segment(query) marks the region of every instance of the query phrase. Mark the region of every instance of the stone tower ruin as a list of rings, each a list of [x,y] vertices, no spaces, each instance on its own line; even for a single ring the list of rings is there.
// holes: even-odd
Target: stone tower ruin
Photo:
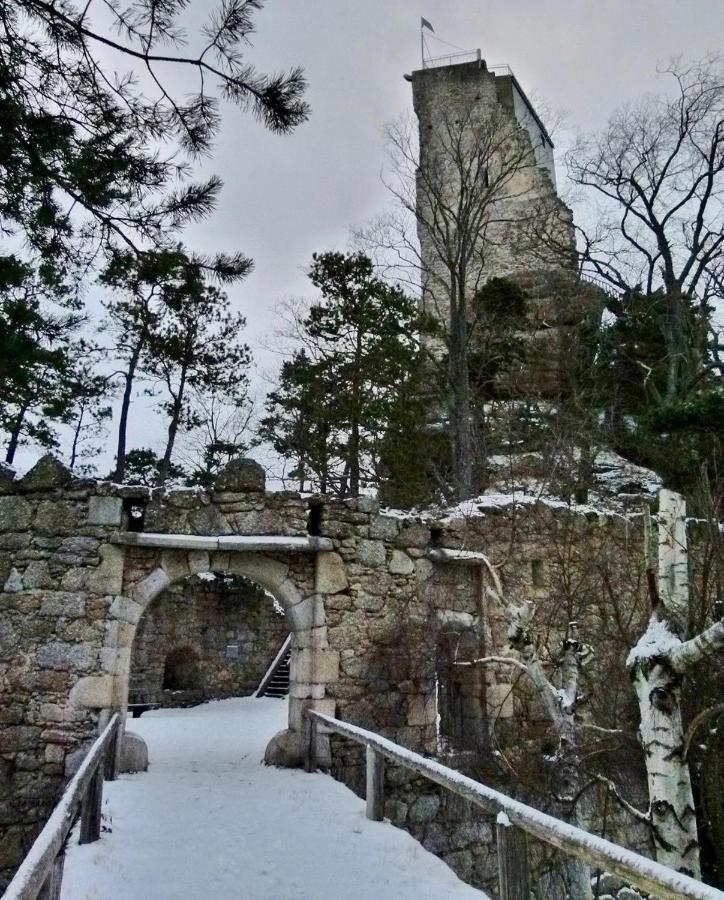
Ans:
[[[421,258],[423,310],[447,325],[453,291],[464,290],[470,299],[493,277],[515,280],[528,296],[526,337],[532,341],[536,363],[520,374],[514,393],[558,394],[560,388],[559,367],[563,334],[591,309],[590,292],[582,291],[575,275],[576,250],[571,212],[557,193],[552,140],[534,107],[508,66],[492,71],[476,52],[474,61],[457,61],[460,56],[425,61],[424,67],[405,77],[412,83],[413,103],[419,126],[419,167],[417,177],[417,224]],[[450,256],[462,256],[468,236],[472,245],[466,263],[451,276]],[[600,299],[593,305],[600,310]]]

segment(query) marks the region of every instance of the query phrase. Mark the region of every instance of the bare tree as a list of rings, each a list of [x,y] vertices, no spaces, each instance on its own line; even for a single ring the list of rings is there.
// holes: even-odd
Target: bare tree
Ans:
[[[480,444],[482,410],[472,403],[468,355],[477,329],[484,326],[473,299],[492,274],[525,269],[524,242],[528,216],[533,216],[537,205],[518,202],[535,196],[542,179],[551,187],[546,175],[539,169],[529,137],[509,111],[498,105],[483,109],[476,103],[464,112],[442,114],[426,131],[420,147],[413,122],[407,117],[387,127],[391,163],[384,181],[394,201],[391,210],[358,236],[383,271],[420,292],[423,311],[439,323],[437,338],[426,342],[431,365],[446,388],[454,491],[459,500],[472,496],[478,488],[475,463],[486,455]],[[565,207],[557,203],[550,205],[550,230],[557,231],[568,228]],[[517,246],[520,256],[511,264]]]
[[[720,59],[710,57],[688,66],[677,59],[663,71],[674,79],[674,91],[668,96],[649,96],[614,113],[602,134],[580,138],[567,156],[569,175],[576,184],[592,190],[602,202],[594,229],[583,235],[584,266],[622,293],[639,290],[648,295],[659,289],[665,296],[666,400],[677,398],[699,381],[708,363],[705,350],[708,312],[706,296],[713,284],[720,284],[724,261],[724,72]]]
[[[219,391],[205,392],[194,389],[190,392],[190,405],[194,419],[199,425],[183,435],[178,454],[179,463],[189,472],[192,482],[209,487],[222,468],[233,458],[247,452],[253,441],[253,425],[254,403],[245,392],[237,396],[230,396]]]

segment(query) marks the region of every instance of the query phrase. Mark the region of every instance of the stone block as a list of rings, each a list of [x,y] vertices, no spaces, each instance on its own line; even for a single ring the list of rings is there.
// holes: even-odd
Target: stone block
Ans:
[[[293,637],[294,645],[300,649],[308,648],[319,649],[327,649],[329,645],[326,625],[321,627],[300,631],[293,631]]]
[[[85,597],[81,594],[74,592],[55,592],[44,595],[39,612],[40,616],[48,616],[74,618],[78,618],[84,615],[85,611]]]
[[[0,461],[0,494],[4,494],[13,493],[16,489],[14,484],[15,474],[15,470],[10,466]]]
[[[117,595],[112,601],[109,612],[110,616],[133,625],[137,624],[145,607],[134,599],[121,595]]]
[[[512,685],[508,684],[493,684],[486,687],[486,700],[488,708],[488,715],[492,717],[507,718],[512,718],[514,714],[514,706]]]
[[[301,603],[304,599],[300,593],[294,581],[287,578],[275,591],[285,610],[288,612],[290,608]],[[264,582],[260,583],[264,586]]]
[[[17,593],[23,590],[23,580],[21,575],[15,567],[12,567],[4,585],[4,591],[9,594],[13,593]]]
[[[34,527],[37,534],[53,536],[61,534],[67,534],[76,528],[78,524],[78,505],[67,501],[43,500],[38,506]]]
[[[336,699],[326,697],[321,699],[313,699],[306,704],[306,709],[312,709],[325,715],[332,717],[336,717]],[[327,735],[331,733],[330,729],[325,726],[321,722],[317,722],[317,735]]]
[[[251,553],[233,553],[230,558],[230,569],[232,573],[246,577],[273,592],[277,591],[286,581],[289,569],[286,563],[257,554]]]
[[[98,655],[96,650],[86,645],[56,641],[45,644],[38,648],[36,655],[36,665],[41,668],[60,670],[80,670],[87,669],[96,663]]]
[[[305,737],[300,729],[294,731],[286,730],[279,732],[272,738],[267,746],[264,757],[264,764],[287,768],[296,768],[304,766],[306,747]]]
[[[409,556],[404,552],[400,550],[393,550],[388,567],[390,573],[396,575],[410,575],[414,573],[415,569],[415,565]]]
[[[120,764],[119,768],[122,773],[128,773],[143,772],[147,771],[149,765],[147,745],[141,736],[128,731],[123,734],[120,758]]]
[[[437,616],[438,620],[442,626],[448,629],[459,630],[463,631],[472,628],[476,618],[471,614],[447,609],[437,610]]]
[[[428,527],[418,523],[403,523],[395,542],[398,547],[407,547],[424,548],[428,546],[430,542],[430,531]]]
[[[433,563],[429,560],[422,558],[418,558],[414,564],[415,572],[418,582],[422,582],[429,581],[432,577],[434,569]]]
[[[312,597],[313,603],[313,623],[314,627],[320,627],[326,625],[326,616],[325,605],[323,596],[316,595]]]
[[[52,587],[54,582],[49,569],[48,562],[44,560],[33,560],[28,565],[23,575],[23,586],[27,589],[47,589]]]
[[[16,828],[10,827],[5,829],[0,841],[0,869],[6,869],[13,868],[20,864],[27,850],[26,843],[21,827]]]
[[[289,696],[298,699],[312,699],[312,683],[306,683],[294,682],[290,684]]]
[[[84,590],[86,586],[86,577],[91,570],[87,568],[70,568],[63,575],[60,582],[60,586],[63,591],[74,592],[79,592]]]
[[[430,695],[417,695],[409,698],[408,704],[407,723],[411,726],[421,726],[435,724],[437,713],[437,709],[434,696]]]
[[[88,524],[92,525],[120,527],[122,518],[122,500],[120,497],[102,496],[91,496],[89,500],[88,517]]]
[[[71,479],[71,473],[63,464],[50,454],[45,454],[34,466],[18,483],[18,489],[24,492],[45,491],[63,487],[69,484]]]
[[[290,625],[290,631],[297,633],[310,630],[314,627],[314,612],[315,598],[312,596],[308,596],[287,611],[287,615]]]
[[[397,518],[380,515],[371,519],[369,529],[369,538],[386,541],[391,541],[395,539],[400,529],[400,522]]]
[[[65,760],[65,750],[63,746],[58,744],[47,744],[45,748],[44,755],[46,762],[63,765]]]
[[[187,554],[185,552],[177,550],[164,550],[161,555],[161,567],[167,574],[171,582],[173,583],[189,575],[189,570]]]
[[[265,488],[265,472],[261,465],[251,459],[237,458],[231,460],[218,476],[214,484],[214,491],[235,493],[240,492],[263,492]]]
[[[133,597],[137,602],[141,608],[145,608],[153,599],[170,586],[171,581],[167,573],[162,568],[157,568],[136,585],[133,591]],[[203,553],[199,554],[195,553],[191,553],[188,557],[199,556],[206,556],[207,566],[200,569],[193,569],[193,571],[208,571],[208,554]],[[118,617],[125,618],[123,615]]]
[[[23,531],[29,528],[32,520],[33,512],[33,508],[26,498],[19,496],[0,496],[0,531],[16,532]]]
[[[227,520],[221,513],[216,506],[208,505],[190,512],[188,518],[189,525],[194,534],[201,535],[226,535],[232,533],[232,529]]]
[[[412,824],[422,824],[427,823],[434,819],[437,814],[440,807],[440,797],[435,794],[424,794],[415,798],[410,806],[408,814],[408,821]]]
[[[196,574],[210,570],[210,556],[208,552],[196,550],[188,553],[188,564],[189,570],[192,574]]]
[[[358,545],[357,550],[357,561],[363,566],[372,568],[376,568],[384,565],[386,558],[386,552],[385,545],[381,541],[365,540],[361,540]]]
[[[315,564],[315,590],[321,594],[333,594],[342,592],[348,588],[349,582],[342,557],[337,552],[322,552],[317,554]]]
[[[90,676],[79,679],[70,692],[70,701],[73,705],[89,708],[99,709],[112,707],[115,678],[111,675],[103,675],[101,676]]]
[[[339,653],[328,649],[302,648],[293,653],[291,658],[290,677],[293,682],[314,683],[322,684],[337,681],[339,677]]]

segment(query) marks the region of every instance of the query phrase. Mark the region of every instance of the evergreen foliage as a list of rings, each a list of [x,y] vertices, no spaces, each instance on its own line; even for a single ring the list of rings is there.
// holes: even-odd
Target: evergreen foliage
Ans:
[[[270,441],[279,454],[293,463],[292,476],[303,486],[309,479],[315,488],[342,496],[358,496],[363,485],[377,483],[385,476],[380,462],[384,440],[390,427],[400,428],[411,410],[404,396],[417,367],[419,352],[416,342],[417,305],[397,287],[392,287],[375,276],[371,261],[361,253],[330,252],[314,256],[308,276],[321,295],[302,323],[304,348],[282,367],[278,388],[268,396],[266,417],[261,424],[261,437]]]

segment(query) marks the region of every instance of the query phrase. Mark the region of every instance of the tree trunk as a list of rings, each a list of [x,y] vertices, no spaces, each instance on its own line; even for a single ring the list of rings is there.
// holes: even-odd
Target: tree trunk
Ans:
[[[691,348],[687,339],[686,329],[687,321],[685,301],[679,284],[675,282],[667,286],[667,317],[668,321],[667,346],[668,363],[667,370],[666,401],[671,401],[680,396],[684,391]]]
[[[645,756],[649,797],[649,810],[657,861],[700,879],[700,866],[697,824],[689,768],[684,755],[684,731],[681,712],[681,691],[682,677],[688,665],[716,646],[710,631],[682,645],[681,638],[686,636],[689,600],[688,563],[685,502],[680,495],[663,489],[659,494],[658,593],[647,629],[629,655],[627,664],[639,703],[640,719],[640,740]]]
[[[553,782],[554,793],[561,807],[561,818],[579,827],[585,827],[587,823],[581,823],[576,800],[579,796],[581,787],[579,755],[577,749],[577,729],[575,720],[579,667],[576,641],[566,641],[561,671],[563,688],[559,691],[555,688],[544,671],[534,644],[528,631],[524,613],[517,621],[514,615],[511,631],[511,643],[520,653],[525,663],[529,676],[537,688],[559,742],[554,763],[555,768]],[[560,865],[570,900],[592,900],[591,868],[578,858],[561,859]]]
[[[116,458],[116,467],[112,479],[117,482],[122,482],[125,474],[127,426],[132,391],[135,374],[143,345],[143,340],[139,340],[132,352],[124,380],[124,390],[120,412],[118,438]]]
[[[461,500],[469,499],[475,494],[473,473],[474,469],[474,443],[467,351],[467,324],[464,311],[464,305],[460,299],[451,307],[449,361],[450,401],[450,427],[452,443],[452,460],[453,482],[456,499]]]
[[[684,757],[684,732],[681,714],[681,678],[669,665],[665,654],[651,657],[641,653],[630,670],[640,709],[640,740],[645,753],[649,799],[649,806],[657,861],[696,878],[701,878],[697,826],[689,769]],[[647,632],[634,650],[644,647],[647,635],[656,635],[663,625],[654,615]]]
[[[8,443],[5,460],[7,464],[12,465],[17,449],[19,445],[19,441],[28,407],[28,403],[22,405],[14,422],[10,434],[10,439]]]
[[[358,327],[356,335],[355,355],[352,388],[352,414],[350,426],[350,436],[348,444],[349,474],[349,495],[355,498],[359,496],[360,484],[360,426],[361,408],[360,370],[362,355],[362,334]]]
[[[74,470],[77,458],[78,448],[85,412],[85,405],[81,405],[79,416],[74,431],[69,463],[69,468],[72,473]]]
[[[157,480],[157,485],[163,485],[168,478],[174,446],[183,405],[187,372],[187,367],[185,364],[181,370],[179,386],[178,390],[175,396],[168,428],[168,435],[167,442],[163,458],[159,468],[159,472]]]

